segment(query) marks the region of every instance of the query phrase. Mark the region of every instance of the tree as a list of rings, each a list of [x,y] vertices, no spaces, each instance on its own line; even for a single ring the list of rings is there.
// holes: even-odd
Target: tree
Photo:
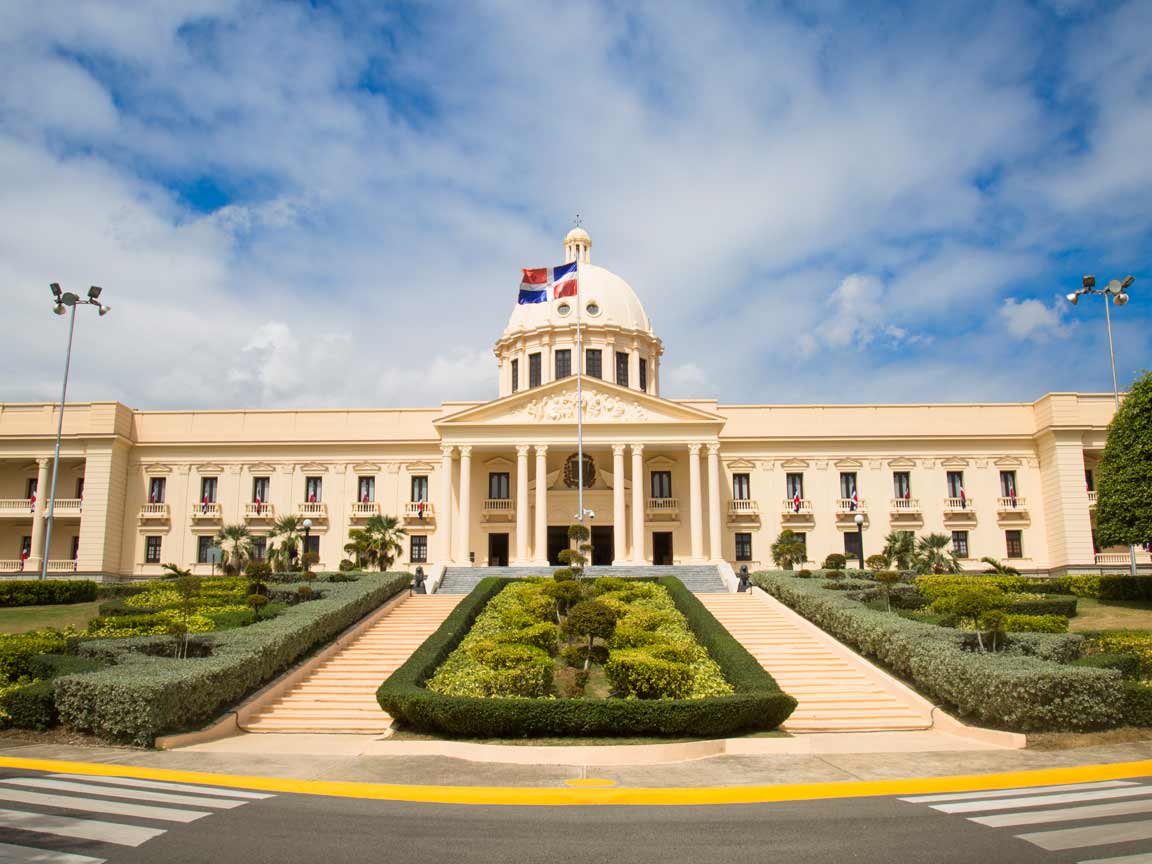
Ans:
[[[900,530],[890,532],[885,538],[885,543],[882,553],[889,565],[894,564],[900,570],[908,570],[912,568],[916,550],[914,534],[909,531]]]
[[[605,604],[595,600],[590,600],[577,603],[569,610],[565,628],[571,633],[578,636],[586,636],[588,640],[584,668],[586,672],[590,665],[595,638],[608,639],[612,634],[616,625],[616,617],[612,609]],[[559,585],[572,584],[574,583],[552,583]]]
[[[246,525],[240,524],[222,525],[213,539],[213,545],[221,550],[222,556],[222,563],[226,573],[237,574],[242,572],[246,563],[250,560],[253,549],[252,538],[249,530]]]
[[[891,602],[891,586],[899,582],[901,577],[899,572],[888,570],[880,570],[874,573],[873,578],[882,588],[885,598],[888,613],[892,611]]]
[[[303,537],[303,519],[296,515],[287,515],[279,518],[274,522],[270,535],[275,544],[268,552],[268,557],[279,571],[286,570],[295,559]]]
[[[985,556],[980,559],[982,563],[988,564],[991,569],[985,572],[990,575],[1005,575],[1020,576],[1020,571],[1016,568],[1005,564],[997,559],[989,556]]]
[[[404,550],[400,539],[407,534],[396,517],[385,515],[372,515],[361,529],[352,529],[349,535],[350,540],[344,547],[344,551],[354,558],[359,566],[363,569],[375,567],[382,571],[388,570],[396,559]]]
[[[1107,439],[1097,471],[1096,482],[1098,497],[1096,513],[1096,541],[1101,547],[1141,544],[1152,540],[1152,372],[1144,372],[1132,385],[1108,428]]]
[[[867,557],[866,562],[866,567],[872,571],[878,571],[887,570],[892,562],[882,554],[874,554]]]
[[[968,580],[936,598],[931,605],[932,612],[937,614],[955,616],[961,624],[969,621],[976,632],[978,645],[981,651],[985,650],[980,630],[981,620],[991,611],[1005,609],[1011,602],[1009,597],[997,587],[977,577]]]
[[[792,570],[795,564],[805,562],[807,555],[805,539],[790,529],[782,529],[776,540],[770,547],[770,553],[774,562],[785,570]]]
[[[576,542],[575,547],[561,550],[558,556],[561,563],[567,565],[577,580],[583,578],[585,568],[588,564],[592,549],[590,541],[591,533],[589,529],[581,523],[574,523],[569,526],[568,533],[569,539]]]
[[[913,567],[918,573],[929,574],[953,574],[961,572],[959,562],[948,548],[952,540],[947,534],[931,533],[918,539],[916,543],[916,549]]]
[[[202,586],[202,579],[186,571],[175,580],[175,588],[180,597],[179,611],[179,619],[173,622],[170,631],[177,639],[176,659],[187,659],[188,643],[191,626],[191,620],[196,608],[196,601],[200,594]]]
[[[178,579],[184,577],[189,577],[192,575],[191,570],[182,568],[178,565],[170,562],[162,565],[162,568],[165,572],[164,579]]]

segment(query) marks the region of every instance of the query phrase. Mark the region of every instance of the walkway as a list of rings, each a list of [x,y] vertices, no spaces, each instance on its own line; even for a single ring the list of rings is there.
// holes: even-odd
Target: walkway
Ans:
[[[922,729],[931,726],[930,707],[924,700],[771,597],[757,591],[752,594],[700,594],[699,599],[728,630],[800,704],[783,727],[790,732],[824,732]]]
[[[245,727],[249,732],[338,733],[380,734],[388,728],[391,720],[375,700],[376,689],[392,672],[406,661],[417,647],[440,626],[462,597],[447,595],[412,595],[402,599],[390,612],[365,630],[347,646],[318,666],[281,696],[262,706]]]

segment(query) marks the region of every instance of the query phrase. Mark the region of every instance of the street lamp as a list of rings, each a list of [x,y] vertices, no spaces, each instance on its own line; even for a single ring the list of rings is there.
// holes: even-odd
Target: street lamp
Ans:
[[[311,518],[305,518],[302,524],[305,531],[305,540],[304,549],[301,560],[304,565],[304,572],[310,572],[310,564],[307,558],[309,551],[309,544],[310,532],[313,524]]]
[[[858,547],[860,570],[865,570],[864,556],[863,537],[864,515],[857,512],[854,518],[858,533],[859,543]]]
[[[1082,295],[1102,296],[1104,300],[1111,367],[1115,408],[1119,412],[1120,404],[1110,312],[1109,300],[1117,306],[1125,306],[1130,299],[1127,291],[1135,281],[1131,274],[1123,280],[1113,279],[1102,289],[1096,289],[1096,279],[1094,275],[1085,275],[1082,280],[1082,288],[1065,296],[1074,307]],[[1137,571],[1135,545],[1129,545],[1130,559],[1130,574],[1136,577]]]
[[[54,517],[54,506],[57,488],[63,422],[75,322],[75,314],[77,305],[88,305],[96,307],[100,317],[106,315],[110,307],[100,302],[102,287],[94,286],[89,287],[87,300],[71,292],[63,292],[59,283],[51,283],[50,286],[55,302],[53,310],[56,315],[63,315],[71,308],[64,375],[59,409],[51,486],[47,512],[45,540],[42,558],[40,579],[46,579],[50,552]]]

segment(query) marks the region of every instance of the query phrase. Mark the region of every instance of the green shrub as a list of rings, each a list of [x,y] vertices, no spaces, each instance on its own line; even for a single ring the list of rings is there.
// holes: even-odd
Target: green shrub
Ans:
[[[494,640],[498,642],[522,644],[541,649],[553,655],[557,652],[559,636],[558,626],[550,622],[542,622],[516,631],[494,635]]]
[[[1133,654],[1113,653],[1088,654],[1073,662],[1077,665],[1099,668],[1115,669],[1121,673],[1124,678],[1136,680],[1141,678],[1141,666],[1140,659]]]
[[[49,729],[55,725],[57,717],[54,696],[54,682],[50,680],[43,680],[24,685],[7,688],[0,688],[0,725],[7,725],[12,727],[42,731]]]
[[[643,649],[624,649],[612,652],[603,669],[617,696],[645,699],[685,699],[690,695],[692,683],[692,670],[687,663],[660,658]]]
[[[97,583],[89,580],[0,580],[0,607],[7,607],[70,604],[97,600]]]
[[[844,570],[846,566],[846,559],[845,555],[838,553],[832,553],[827,556],[824,561],[822,566],[823,570],[836,571]]]
[[[1129,574],[1084,574],[1062,576],[1056,582],[1060,589],[1077,596],[1103,600],[1124,601],[1145,601],[1152,600],[1152,576],[1140,575],[1134,577]]]
[[[796,572],[797,578],[803,578],[805,579],[812,578],[812,571],[808,569],[802,569]]]
[[[25,678],[37,677],[38,659],[41,655],[62,653],[66,648],[67,638],[63,633],[45,630],[21,634],[0,634],[0,686],[13,683]]]
[[[566,665],[574,667],[585,667],[589,653],[588,645],[583,644],[574,644],[563,647],[559,652]],[[606,662],[609,655],[609,647],[601,645],[594,645],[591,651],[592,662],[602,665]]]
[[[1141,682],[1126,679],[1123,684],[1123,693],[1125,722],[1134,726],[1152,726],[1152,686]]]
[[[1109,631],[1090,635],[1085,651],[1086,655],[1105,653],[1110,654],[1121,653],[1136,656],[1140,663],[1142,678],[1152,678],[1152,632],[1142,631]]]
[[[1012,615],[1035,616],[1061,616],[1067,619],[1075,616],[1077,611],[1077,600],[1076,596],[1058,595],[1039,595],[1025,599],[1013,599],[1007,611]]]
[[[1010,613],[1005,616],[1005,627],[1010,632],[1063,633],[1068,631],[1068,618],[1058,614],[1014,614]]]

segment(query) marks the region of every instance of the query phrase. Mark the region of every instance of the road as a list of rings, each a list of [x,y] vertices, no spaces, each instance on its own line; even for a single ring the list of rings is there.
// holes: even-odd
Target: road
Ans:
[[[550,807],[419,804],[228,788],[157,781],[0,769],[0,861],[22,864],[229,864],[341,864],[345,862],[463,862],[628,862],[634,864],[773,862],[858,862],[862,864],[1083,862],[1152,863],[1152,783],[1149,778],[947,795],[826,799],[751,805],[675,806],[584,806]]]

